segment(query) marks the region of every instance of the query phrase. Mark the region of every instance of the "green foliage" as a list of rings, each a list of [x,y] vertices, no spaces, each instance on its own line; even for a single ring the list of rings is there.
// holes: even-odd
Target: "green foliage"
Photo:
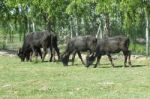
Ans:
[[[145,17],[144,13],[145,13],[143,9],[147,9],[146,10],[148,14],[148,18],[150,18],[150,4],[149,0],[138,0],[134,1],[130,0],[41,0],[1,0],[0,3],[0,23],[1,27],[0,29],[5,30],[5,32],[8,36],[10,35],[12,31],[16,34],[20,35],[20,40],[23,40],[24,37],[27,32],[37,31],[41,31],[45,29],[51,30],[51,29],[55,31],[56,32],[58,36],[62,36],[61,39],[62,42],[66,35],[72,36],[83,35],[99,35],[101,34],[103,38],[106,34],[107,36],[107,29],[111,36],[124,34],[130,36],[130,38],[135,38],[133,39],[140,37],[145,37]]]
[[[132,52],[132,54],[144,54],[145,52],[145,45],[136,43],[137,44],[132,44],[131,43],[130,48]]]

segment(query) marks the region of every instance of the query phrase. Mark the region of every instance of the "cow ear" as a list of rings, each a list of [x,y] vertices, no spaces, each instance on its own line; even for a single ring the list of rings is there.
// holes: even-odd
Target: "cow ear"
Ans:
[[[18,55],[21,49],[20,47],[17,51],[17,53]]]
[[[20,53],[20,48],[17,52],[18,57]]]

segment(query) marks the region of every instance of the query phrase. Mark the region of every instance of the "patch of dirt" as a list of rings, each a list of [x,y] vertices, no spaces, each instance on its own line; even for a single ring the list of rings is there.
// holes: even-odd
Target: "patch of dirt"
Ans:
[[[138,60],[143,61],[141,60],[146,60],[150,59],[149,55],[148,57],[144,55],[131,55],[131,61],[134,60]],[[116,59],[124,59],[124,56],[122,55],[115,55],[111,57],[115,60]]]
[[[0,50],[0,56],[8,56],[12,57],[17,56],[17,51],[15,50]],[[131,60],[142,60],[140,61],[150,59],[150,56],[147,57],[143,55],[131,55]],[[124,56],[122,55],[112,55],[113,60],[120,59],[124,59]],[[108,57],[106,55],[101,58],[105,59],[108,59]],[[87,58],[86,57],[86,55],[84,54],[82,54],[83,59]],[[78,55],[76,55],[76,58],[78,58]],[[71,54],[70,59],[72,56]],[[48,55],[47,54],[47,56],[48,56]]]
[[[17,55],[17,51],[13,50],[0,50],[0,56],[8,56],[12,57]]]

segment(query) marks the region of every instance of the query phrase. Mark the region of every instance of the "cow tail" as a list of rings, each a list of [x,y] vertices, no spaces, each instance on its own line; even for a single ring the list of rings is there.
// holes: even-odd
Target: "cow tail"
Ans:
[[[57,41],[57,37],[55,35],[54,38],[52,41],[53,42],[53,46],[57,47],[58,46]]]

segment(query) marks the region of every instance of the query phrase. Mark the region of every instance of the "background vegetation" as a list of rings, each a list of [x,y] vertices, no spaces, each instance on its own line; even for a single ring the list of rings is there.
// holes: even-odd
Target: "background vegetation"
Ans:
[[[34,31],[42,31],[46,29],[56,31],[54,32],[58,35],[60,44],[63,44],[67,38],[69,38],[80,35],[93,35],[99,38],[102,38],[110,36],[119,35],[125,35],[130,37],[132,41],[132,45],[131,48],[133,52],[140,53],[144,53],[148,54],[149,31],[150,27],[149,25],[150,15],[150,0],[0,0],[0,48],[5,48],[9,49],[13,48],[18,49],[22,44],[23,39],[26,33]]]

